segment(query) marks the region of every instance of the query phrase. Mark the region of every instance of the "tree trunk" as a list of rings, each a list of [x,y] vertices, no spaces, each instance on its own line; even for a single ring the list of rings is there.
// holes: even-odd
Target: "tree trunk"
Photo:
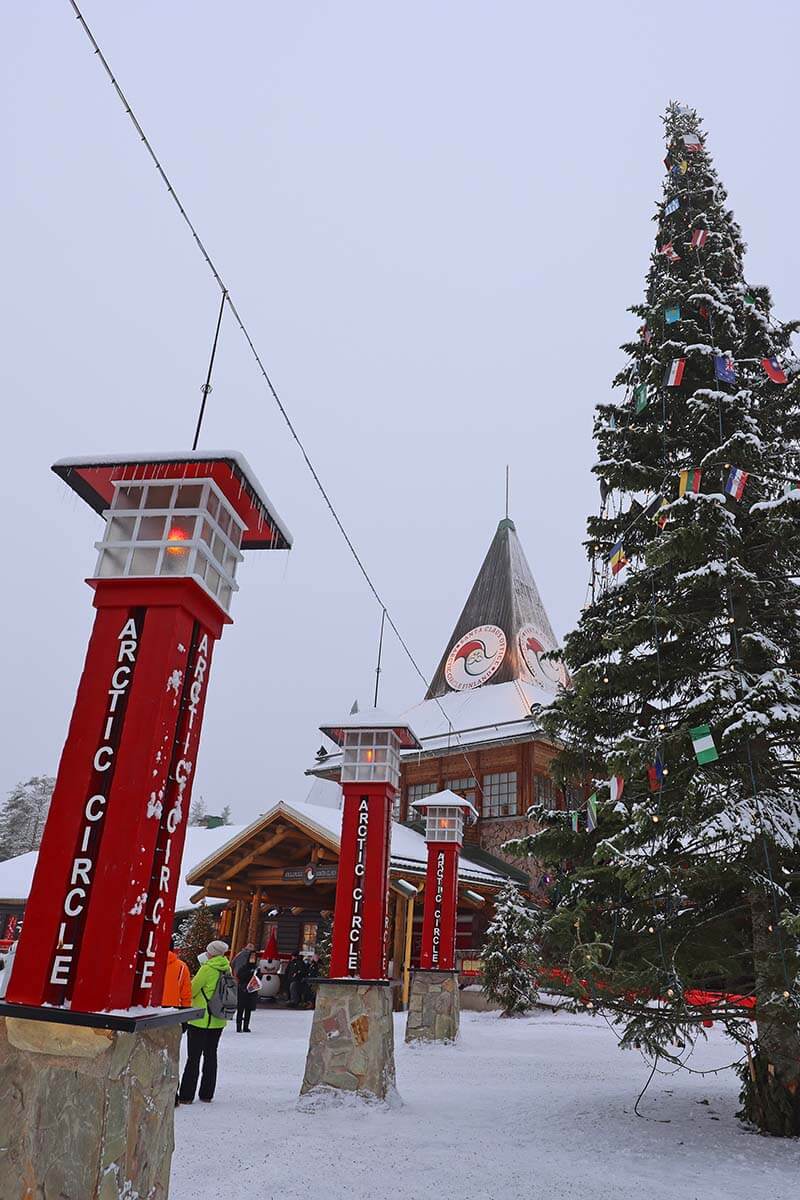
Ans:
[[[800,1136],[800,1024],[797,1010],[783,995],[790,987],[785,976],[793,977],[796,966],[793,954],[784,946],[783,954],[770,898],[763,893],[753,893],[750,898],[755,979],[757,1040],[743,1073],[742,1109],[739,1115],[756,1125],[761,1132],[775,1136]]]

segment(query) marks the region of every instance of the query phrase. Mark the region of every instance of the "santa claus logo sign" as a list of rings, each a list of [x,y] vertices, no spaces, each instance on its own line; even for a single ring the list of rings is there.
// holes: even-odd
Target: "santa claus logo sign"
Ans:
[[[468,632],[452,648],[445,664],[445,678],[451,688],[458,691],[473,689],[482,685],[495,673],[502,663],[506,650],[506,637],[502,630],[494,625],[482,625]]]
[[[533,625],[528,624],[521,629],[519,635],[519,645],[521,656],[535,682],[550,691],[554,691],[560,685],[566,686],[567,677],[565,668],[562,663],[544,658],[545,654],[555,649],[554,645],[545,643],[541,634]]]

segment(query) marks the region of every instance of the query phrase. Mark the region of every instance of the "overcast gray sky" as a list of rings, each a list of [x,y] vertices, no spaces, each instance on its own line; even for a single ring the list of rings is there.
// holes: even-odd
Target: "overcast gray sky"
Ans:
[[[639,299],[654,233],[651,218],[663,177],[660,115],[670,97],[691,103],[704,115],[713,155],[749,245],[749,279],[770,284],[780,317],[799,316],[797,217],[797,6],[794,2],[536,3],[519,0],[360,2],[85,0],[83,11],[228,283],[340,513],[425,672],[432,673],[502,512],[505,463],[511,466],[511,510],[556,632],[569,629],[584,599],[587,570],[580,539],[598,494],[590,472],[592,408],[607,392],[634,321],[625,308]],[[1,794],[20,778],[57,769],[92,618],[89,575],[103,525],[48,469],[56,458],[76,453],[186,448],[190,446],[219,295],[65,0],[27,0],[4,11],[0,216],[5,280],[2,290],[3,520]],[[229,802],[237,820],[250,819],[277,798],[302,799],[308,784],[301,773],[321,741],[316,727],[371,696],[380,615],[327,512],[233,324],[224,327],[201,447],[243,450],[296,537],[292,554],[252,553],[240,568],[234,619],[215,655],[197,782],[211,812]],[[385,654],[382,703],[401,709],[421,698],[423,687],[390,637]]]

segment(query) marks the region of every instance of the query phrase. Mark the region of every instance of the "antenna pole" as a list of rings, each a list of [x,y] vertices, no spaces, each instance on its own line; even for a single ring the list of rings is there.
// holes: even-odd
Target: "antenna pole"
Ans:
[[[207,398],[212,389],[211,384],[211,378],[217,346],[223,312],[228,293],[223,289],[208,369],[206,380],[201,389],[203,396],[191,450],[196,451],[205,410]]]
[[[509,512],[509,465],[506,465],[505,472],[505,516],[508,520]]]
[[[379,680],[381,672],[382,650],[384,635],[384,631],[386,616],[386,609],[383,607],[380,629],[378,655],[376,671],[376,676],[374,698],[374,707],[377,708],[378,704],[379,684]]]

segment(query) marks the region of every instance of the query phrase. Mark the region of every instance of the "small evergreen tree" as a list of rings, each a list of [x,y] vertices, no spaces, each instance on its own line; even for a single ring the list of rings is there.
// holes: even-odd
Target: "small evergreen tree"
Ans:
[[[221,821],[223,826],[227,826],[232,824],[232,815],[230,805],[225,805],[221,814]]]
[[[202,826],[206,824],[207,812],[205,802],[202,795],[198,795],[192,802],[190,810],[189,821],[189,825],[196,826]]]
[[[481,953],[483,990],[488,997],[501,1005],[503,1018],[526,1012],[537,998],[536,974],[539,958],[536,916],[520,899],[517,887],[509,881],[497,897],[494,916],[486,931],[486,939]]]
[[[0,861],[38,849],[46,821],[55,782],[54,778],[47,776],[37,776],[14,786],[0,809]]]
[[[564,747],[555,766],[563,784],[596,776],[600,802],[597,831],[552,822],[514,850],[565,865],[547,936],[548,951],[574,973],[576,993],[585,988],[623,1025],[622,1045],[640,1045],[652,1055],[679,1062],[681,1047],[703,1033],[696,992],[755,995],[756,1038],[742,1009],[716,1001],[712,1013],[746,1049],[742,1112],[766,1133],[800,1135],[800,1000],[794,919],[800,907],[800,587],[800,378],[789,340],[797,325],[776,320],[767,287],[748,285],[743,272],[744,245],[694,111],[671,103],[665,118],[668,170],[644,300],[632,310],[643,323],[615,385],[626,390],[621,402],[598,404],[594,426],[602,510],[587,523],[594,595],[564,646],[572,684],[543,715],[543,725]],[[624,792],[605,783],[610,776],[624,778]]]
[[[204,952],[208,943],[217,938],[217,918],[205,904],[202,903],[179,924],[175,937],[175,946],[194,976],[199,967],[198,955]]]
[[[320,926],[315,946],[315,952],[319,960],[315,966],[315,974],[320,977],[329,977],[332,942],[332,923],[326,922]]]

